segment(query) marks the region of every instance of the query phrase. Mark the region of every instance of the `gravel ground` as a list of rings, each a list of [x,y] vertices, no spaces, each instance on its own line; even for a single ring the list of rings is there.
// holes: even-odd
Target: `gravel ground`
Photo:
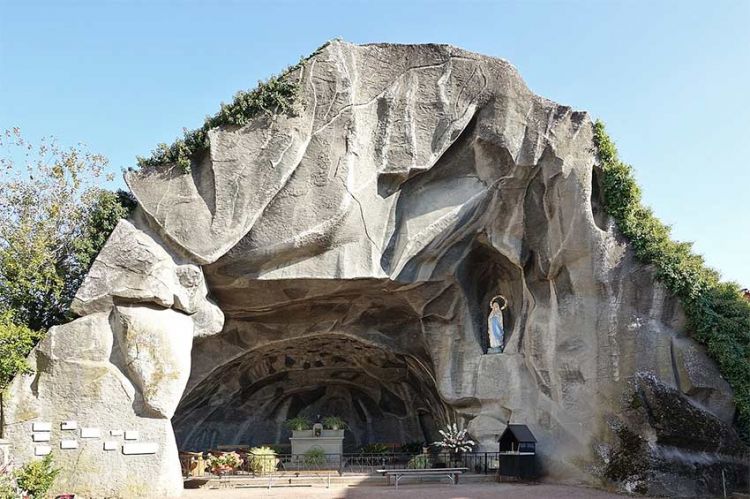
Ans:
[[[370,499],[394,497],[413,499],[479,499],[505,497],[516,499],[563,498],[590,499],[623,498],[623,496],[594,489],[561,485],[545,484],[528,485],[491,483],[453,485],[445,484],[410,484],[400,485],[397,491],[395,487],[369,486],[333,487],[329,489],[321,487],[283,487],[268,489],[263,488],[186,490],[183,497],[188,499],[211,498],[231,499],[246,498],[335,499]]]

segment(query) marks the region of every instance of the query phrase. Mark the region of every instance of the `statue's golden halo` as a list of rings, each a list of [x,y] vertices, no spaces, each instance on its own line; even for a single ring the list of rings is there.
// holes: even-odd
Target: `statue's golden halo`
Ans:
[[[490,301],[490,306],[494,303],[500,299],[502,300],[501,309],[502,310],[503,310],[507,307],[508,303],[507,299],[502,295],[495,295]]]

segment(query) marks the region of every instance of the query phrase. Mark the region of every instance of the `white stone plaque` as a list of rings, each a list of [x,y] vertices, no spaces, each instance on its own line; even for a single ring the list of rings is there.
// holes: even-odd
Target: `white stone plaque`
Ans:
[[[108,451],[110,451],[117,450],[118,446],[118,442],[116,441],[105,441],[103,445],[103,450]]]
[[[113,436],[122,436],[123,434],[123,430],[119,429],[112,429],[114,430],[110,430],[110,435]]]
[[[129,430],[124,432],[124,439],[127,440],[138,440],[139,436],[139,432],[134,430]]]
[[[50,432],[51,430],[51,423],[45,422],[34,422],[32,425],[32,430],[35,431],[46,432]]]
[[[151,454],[155,454],[158,450],[158,443],[148,442],[140,442],[136,443],[127,443],[123,444],[122,453],[126,455]]]
[[[61,423],[61,430],[75,430],[79,427],[78,426],[76,421],[66,421]]]
[[[63,449],[74,449],[78,448],[78,441],[76,440],[68,439],[64,439],[60,441],[60,448]]]
[[[99,438],[101,434],[101,432],[99,428],[81,428],[81,438]]]
[[[34,432],[32,435],[32,440],[35,442],[49,442],[50,440],[50,432]]]
[[[34,447],[34,455],[37,456],[45,456],[51,453],[51,446],[47,445],[38,445]]]

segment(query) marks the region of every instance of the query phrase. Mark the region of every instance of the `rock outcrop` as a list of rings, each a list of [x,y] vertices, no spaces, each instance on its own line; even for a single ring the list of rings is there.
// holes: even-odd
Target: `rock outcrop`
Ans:
[[[680,304],[657,283],[652,269],[638,263],[601,207],[591,121],[586,114],[533,95],[509,63],[443,45],[353,45],[335,40],[289,75],[299,81],[301,98],[296,115],[258,116],[242,127],[215,128],[209,133],[210,149],[186,175],[173,165],[129,173],[126,179],[140,206],[132,221],[122,221],[95,262],[73,305],[80,318],[55,328],[31,356],[37,375],[17,377],[11,388],[5,426],[23,460],[32,455],[31,422],[76,420],[105,429],[128,427],[160,446],[155,455],[125,455],[85,443],[65,466],[67,481],[77,490],[124,496],[138,486],[143,494],[178,494],[179,472],[172,426],[181,449],[208,449],[218,445],[275,443],[284,438],[281,422],[296,414],[336,414],[349,420],[348,448],[371,442],[432,441],[445,421],[463,423],[487,451],[509,421],[528,424],[536,436],[544,475],[556,480],[614,485],[633,491],[682,495],[715,493],[723,471],[732,486],[748,474],[741,460],[746,451],[733,428],[732,392],[702,348],[688,337]],[[487,355],[489,301],[498,293],[507,297],[505,351]],[[96,469],[113,475],[106,485],[92,476]]]

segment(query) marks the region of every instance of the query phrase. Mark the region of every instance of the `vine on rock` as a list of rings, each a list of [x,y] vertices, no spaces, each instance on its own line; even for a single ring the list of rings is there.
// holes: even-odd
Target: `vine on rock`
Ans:
[[[331,42],[327,42],[309,56],[301,59],[297,64],[289,67],[279,75],[273,76],[264,82],[260,81],[255,89],[237,92],[230,104],[222,103],[219,111],[213,116],[207,117],[202,127],[194,130],[183,129],[183,136],[170,145],[164,143],[158,144],[148,157],[137,157],[138,168],[158,168],[168,165],[176,165],[184,173],[189,173],[193,161],[209,148],[208,132],[212,129],[227,126],[243,126],[249,123],[251,119],[261,114],[295,116],[300,93],[302,75],[298,78],[293,77],[294,73],[304,67],[305,62],[322,51]]]
[[[750,444],[750,303],[742,295],[739,284],[731,282],[721,282],[718,272],[706,266],[701,256],[693,252],[691,243],[673,241],[670,236],[670,227],[661,222],[641,201],[641,193],[634,177],[632,167],[620,160],[614,143],[607,134],[603,122],[597,121],[594,125],[594,139],[602,173],[601,184],[606,212],[614,219],[619,230],[630,242],[639,261],[654,266],[658,280],[681,301],[688,320],[688,328],[693,338],[705,345],[710,356],[716,361],[723,376],[733,389],[736,408],[736,425],[743,440]]]

